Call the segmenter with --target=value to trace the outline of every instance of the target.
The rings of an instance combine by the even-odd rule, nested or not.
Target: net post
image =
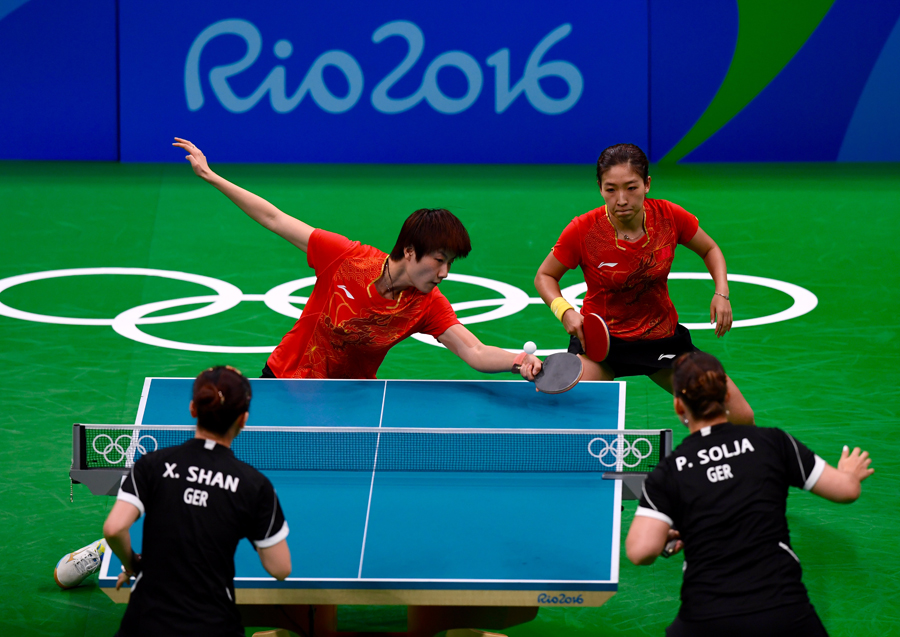
[[[74,470],[82,470],[86,469],[83,451],[86,444],[86,437],[85,428],[80,424],[73,424],[73,436],[72,463],[71,468]]]
[[[643,484],[648,474],[644,472],[629,473],[621,472],[607,472],[602,475],[603,480],[617,480],[621,481],[623,486],[622,495],[622,500],[640,500]]]
[[[93,495],[116,495],[122,478],[127,472],[121,469],[90,468],[88,464],[87,451],[87,427],[83,424],[73,424],[73,440],[72,465],[69,473],[70,485],[85,484]],[[74,488],[70,486],[70,499],[73,499]]]
[[[673,429],[664,429],[660,431],[661,441],[664,452],[661,458],[664,458],[671,454],[673,450]]]

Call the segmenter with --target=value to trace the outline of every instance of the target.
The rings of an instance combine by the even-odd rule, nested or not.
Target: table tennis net
[[[287,427],[246,427],[231,445],[236,457],[261,470],[330,471],[488,472],[650,472],[671,449],[671,430],[630,430],[466,429]],[[141,456],[156,450],[178,445],[194,437],[194,428],[189,426],[76,425],[81,428],[80,445],[81,468],[130,468]]]

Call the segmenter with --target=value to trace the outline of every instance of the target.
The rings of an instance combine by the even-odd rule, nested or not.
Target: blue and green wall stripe
[[[900,161],[899,145],[888,140],[900,140],[900,120],[897,96],[900,71],[900,2],[880,0],[863,3],[846,0],[798,0],[787,4],[770,0],[743,0],[727,3],[698,1],[690,4],[690,11],[662,7],[661,1],[651,5],[651,159],[666,162],[777,161]],[[658,15],[662,13],[669,33],[659,33],[653,26]],[[712,96],[708,85],[718,72],[721,80]],[[680,22],[685,33],[672,32],[671,25]],[[718,28],[718,37],[702,35]],[[722,74],[722,59],[731,60]],[[685,83],[678,93],[675,82]],[[679,11],[679,17],[664,14]]]

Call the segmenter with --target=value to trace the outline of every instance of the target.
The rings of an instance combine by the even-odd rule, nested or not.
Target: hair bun
[[[674,365],[673,386],[674,393],[679,394],[692,414],[699,419],[713,418],[725,413],[724,403],[727,392],[727,376],[720,362],[714,356],[698,351],[685,353],[677,359]]]
[[[207,382],[195,389],[193,399],[195,407],[199,413],[205,413],[216,410],[225,401],[220,399],[221,393],[215,385]]]
[[[204,371],[194,380],[193,393],[193,401],[197,415],[198,427],[220,434],[227,432],[240,416],[248,411],[252,393],[249,381],[235,368],[227,366],[217,366]]]

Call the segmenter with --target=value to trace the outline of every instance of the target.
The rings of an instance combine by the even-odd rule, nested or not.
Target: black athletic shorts
[[[827,632],[812,605],[808,603],[801,603],[747,614],[701,621],[684,621],[679,617],[665,630],[666,637],[761,637],[827,637]]]
[[[683,324],[678,324],[674,336],[665,338],[652,340],[627,341],[611,336],[609,354],[603,362],[611,367],[616,377],[651,375],[662,369],[671,369],[676,358],[681,354],[692,351],[699,351],[692,342],[689,330]],[[576,354],[585,354],[577,337],[571,336],[568,352]]]
[[[276,376],[267,363],[262,370],[262,374],[261,374],[260,378],[269,378],[273,379],[277,377]]]

